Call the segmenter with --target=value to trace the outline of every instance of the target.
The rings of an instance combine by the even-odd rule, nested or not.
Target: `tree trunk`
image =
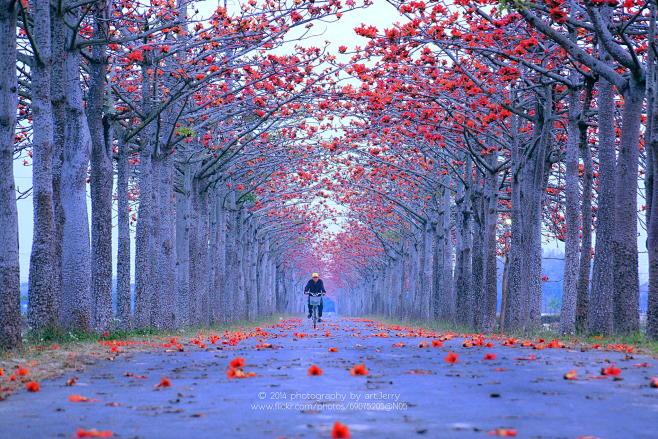
[[[465,188],[460,186],[460,191],[458,196],[461,200],[456,207],[457,209],[457,256],[455,273],[456,307],[456,319],[458,323],[468,325],[470,313],[469,309],[472,286],[472,258],[471,205],[470,187]],[[471,169],[470,162],[467,167],[466,175],[470,175]]]
[[[88,122],[91,139],[91,184],[90,182],[92,211],[91,222],[91,250],[92,254],[91,271],[91,287],[94,318],[94,329],[100,333],[111,330],[113,322],[112,287],[112,210],[113,185],[112,142],[110,135],[111,128],[104,123],[104,103],[106,87],[106,45],[95,45],[92,50],[90,65],[91,70],[88,103]],[[104,0],[94,5],[94,39],[108,38],[107,25],[109,3]]]
[[[473,208],[472,235],[473,246],[472,257],[472,291],[468,308],[468,326],[472,328],[480,330],[482,325],[482,318],[485,311],[485,307],[483,291],[484,279],[484,212],[482,189],[478,183],[473,183],[479,186],[475,188],[472,203]]]
[[[91,270],[91,255],[87,198],[87,181],[91,141],[83,101],[80,80],[80,53],[76,49],[68,50],[64,66],[66,105],[65,139],[62,172],[62,186],[61,197],[64,214],[64,223],[62,247],[62,305],[60,313],[60,322],[63,327],[87,332],[92,329]]]
[[[207,191],[203,191],[203,183],[195,177],[192,181],[191,223],[190,266],[190,279],[191,295],[193,298],[193,317],[192,321],[196,324],[205,325],[209,324],[208,305],[208,201]]]
[[[190,235],[191,231],[190,216],[192,181],[192,174],[189,163],[182,163],[181,167],[183,171],[181,191],[176,194],[176,256],[177,260],[176,265],[177,309],[176,326],[180,328],[188,326],[191,321],[191,309],[192,303],[190,287]]]
[[[613,325],[613,315],[612,310],[614,285],[613,272],[613,241],[615,226],[614,207],[616,170],[615,165],[614,103],[613,85],[601,78],[597,95],[599,146],[598,156],[599,160],[599,185],[596,221],[595,250],[591,290],[588,301],[587,323],[589,332],[597,334],[611,334]]]
[[[245,292],[248,305],[248,313],[247,318],[251,320],[255,319],[258,314],[260,298],[258,296],[257,282],[258,270],[258,250],[259,244],[256,236],[256,232],[252,221],[250,221],[249,231],[247,235],[248,243],[247,249],[246,274],[246,287]]]
[[[218,261],[220,250],[220,237],[218,208],[219,198],[216,188],[211,189],[209,204],[210,204],[209,228],[210,232],[209,245],[209,267],[210,269],[209,286],[210,317],[211,325],[217,324],[219,315],[218,311],[219,299],[219,289],[217,284],[218,276],[218,272],[224,268],[218,266]]]
[[[155,280],[151,272],[151,256],[153,255],[152,234],[153,223],[152,218],[152,194],[153,188],[151,158],[151,147],[148,145],[143,147],[140,156],[140,167],[138,188],[140,194],[135,244],[135,302],[134,325],[138,328],[147,328],[150,324],[150,307],[153,284]]]
[[[118,237],[117,258],[117,280],[116,284],[117,302],[117,317],[119,321],[119,327],[124,330],[129,330],[132,326],[131,295],[131,252],[130,221],[129,178],[128,148],[123,142],[119,142],[118,147],[117,180]]]
[[[0,350],[7,350],[21,347],[20,272],[18,230],[18,219],[13,168],[14,139],[17,119],[16,117],[18,101],[16,67],[16,25],[18,4],[12,0],[0,0],[0,243],[0,313]]]
[[[225,284],[227,264],[226,254],[227,236],[227,213],[224,206],[224,192],[217,190],[217,202],[216,206],[217,224],[217,254],[215,276],[215,283],[216,295],[218,302],[214,305],[217,309],[216,320],[218,324],[228,323],[229,319],[230,296],[232,291],[225,289]]]
[[[631,75],[629,86],[623,95],[624,99],[621,133],[616,170],[615,195],[615,235],[613,241],[614,264],[613,268],[615,288],[613,298],[614,321],[613,326],[616,333],[627,334],[639,331],[639,289],[637,227],[637,189],[639,154],[640,127],[643,109],[645,86],[644,82]]]
[[[481,326],[481,330],[486,333],[490,333],[494,330],[496,323],[497,299],[497,261],[496,254],[497,246],[496,233],[498,202],[498,179],[496,173],[487,173],[484,188],[484,209],[483,264],[483,279],[482,294],[483,312]],[[497,162],[497,152],[493,150],[488,159],[490,166],[495,167]]]
[[[268,275],[267,253],[265,249],[265,239],[261,237],[258,241],[258,261],[256,273],[257,280],[256,285],[256,295],[258,299],[257,306],[257,316],[263,316],[268,314],[268,309],[269,295],[266,286]]]
[[[509,261],[508,253],[507,255],[506,253],[503,265],[503,272],[501,282],[501,301],[500,316],[499,320],[498,327],[502,330],[504,326],[504,322],[506,321],[506,316],[508,292]]]
[[[66,47],[67,29],[61,9],[51,12],[51,36],[52,58],[51,93],[52,112],[54,132],[53,130],[52,173],[53,203],[54,225],[52,240],[53,241],[54,257],[51,275],[53,279],[53,287],[57,292],[56,296],[55,309],[59,310],[61,306],[62,276],[62,257],[63,233],[65,216],[62,204],[62,192],[61,184],[64,147],[66,135],[66,98],[64,65],[67,54]]]
[[[59,313],[57,305],[60,292],[56,289],[52,268],[56,266],[54,234],[53,185],[52,165],[53,161],[53,118],[51,98],[51,75],[52,67],[50,5],[49,0],[34,0],[34,23],[33,30],[36,55],[31,70],[31,81],[32,91],[31,108],[33,116],[33,195],[34,216],[33,239],[30,259],[29,280],[28,321],[32,329],[43,329],[56,326]]]
[[[154,236],[155,194],[153,159],[155,151],[155,132],[152,122],[143,129],[143,134],[140,142],[139,171],[139,180],[138,184],[139,198],[138,216],[135,243],[135,299],[134,326],[138,328],[148,328],[151,324],[151,313],[152,297],[155,293],[156,277],[152,269],[152,255],[156,254],[156,247],[154,243]],[[153,103],[151,98],[153,86],[149,71],[150,64],[141,65],[142,73],[142,110],[146,114],[152,110]]]
[[[226,214],[226,257],[226,268],[223,289],[226,293],[226,299],[225,299],[227,315],[226,316],[227,321],[233,321],[237,320],[237,311],[238,301],[237,294],[238,270],[237,266],[238,252],[237,247],[238,231],[237,216],[234,208],[235,204],[235,193],[230,193],[228,197],[228,208]]]
[[[592,227],[593,220],[592,209],[592,199],[593,167],[591,150],[589,144],[587,134],[587,124],[584,116],[589,109],[591,104],[593,81],[588,82],[585,101],[581,114],[583,115],[579,124],[579,135],[580,151],[583,163],[583,188],[581,205],[582,231],[580,262],[577,290],[576,319],[576,330],[579,334],[585,332],[587,327],[587,312],[591,270],[592,266]]]
[[[547,87],[544,91],[545,95],[537,101],[537,118],[534,125],[532,142],[525,153],[525,163],[521,170],[523,175],[519,199],[522,230],[520,232],[523,236],[523,245],[517,249],[520,253],[522,270],[520,274],[523,281],[513,289],[521,296],[523,313],[520,317],[521,325],[518,329],[524,330],[538,327],[541,322],[541,306],[542,302],[541,267],[542,256],[541,237],[542,208],[550,167],[547,160],[552,134],[552,110],[553,102],[551,89]],[[510,275],[510,293],[512,290],[513,279]]]
[[[405,317],[410,318],[415,316],[417,312],[415,300],[417,296],[417,291],[419,286],[420,276],[419,272],[421,265],[417,262],[420,258],[418,244],[412,241],[411,240],[409,247],[409,265],[410,265],[408,277],[408,287],[407,294],[404,300],[405,308]]]
[[[430,300],[433,295],[433,278],[435,235],[435,226],[429,218],[421,231],[423,242],[423,250],[424,254],[423,258],[424,262],[420,295],[420,301],[416,305],[419,315],[422,320],[430,320],[431,304]],[[376,297],[383,294],[383,289],[375,292]]]
[[[162,253],[161,246],[161,225],[164,220],[161,215],[162,203],[161,177],[163,170],[162,156],[160,158],[160,145],[158,142],[155,146],[151,162],[151,199],[149,207],[151,227],[147,232],[149,235],[149,243],[151,252],[148,258],[150,277],[148,300],[147,304],[148,308],[148,326],[157,329],[161,329],[161,306],[163,297],[161,293],[162,281],[160,266]]]
[[[658,164],[658,64],[655,51],[656,47],[655,41],[656,31],[656,5],[652,2],[650,6],[649,53],[648,58],[647,93],[648,97],[647,108],[647,135],[648,141],[644,141],[647,146],[647,162],[651,164],[651,175],[647,172],[645,185],[647,205],[647,246],[649,274],[647,317],[647,337],[658,340],[658,221],[656,205],[658,207],[658,187],[655,183],[655,169]]]
[[[449,175],[443,175],[443,183],[440,218],[439,223],[440,232],[441,266],[442,273],[439,291],[440,296],[439,319],[449,322],[454,322],[455,316],[455,294],[453,284],[453,244],[451,224],[452,220],[451,192],[449,188],[451,183]]]
[[[248,226],[246,223],[242,210],[240,209],[237,214],[237,227],[236,231],[237,235],[236,250],[237,259],[236,263],[237,281],[235,285],[236,303],[236,316],[237,320],[245,320],[248,316],[248,305],[246,293],[246,276],[245,271],[247,263],[247,250],[248,246],[247,237]]]
[[[542,246],[541,242],[542,222],[542,208],[551,166],[548,160],[552,136],[553,100],[550,88],[545,88],[545,99],[538,106],[538,111],[541,115],[536,127],[536,133],[539,137],[538,146],[531,158],[531,167],[526,168],[528,174],[525,179],[527,186],[525,191],[530,209],[525,209],[526,203],[521,204],[527,217],[526,222],[527,226],[525,230],[528,247],[524,255],[526,260],[524,273],[528,289],[526,294],[528,314],[525,329],[538,328],[541,324],[542,288],[541,278],[542,274]]]
[[[527,244],[525,240],[521,198],[521,189],[522,177],[521,168],[523,159],[520,149],[518,134],[519,124],[518,116],[512,115],[511,131],[513,136],[512,151],[511,214],[510,249],[508,253],[508,267],[505,300],[504,320],[501,327],[505,331],[524,329],[528,311],[522,296],[527,293],[527,286],[524,282],[525,278],[523,271],[525,270],[523,252]]]
[[[159,158],[160,164],[158,185],[159,197],[158,209],[159,227],[157,246],[157,257],[153,257],[157,264],[153,270],[157,270],[158,288],[157,294],[159,298],[154,313],[157,319],[157,327],[163,329],[171,329],[175,328],[176,296],[177,291],[176,280],[176,200],[174,194],[174,176],[173,157],[169,154]]]
[[[578,151],[579,129],[578,125],[580,113],[579,90],[572,86],[569,91],[568,106],[568,112],[565,169],[565,195],[566,199],[565,210],[566,226],[565,249],[565,259],[559,329],[562,334],[573,334],[576,329],[576,317],[579,257],[580,210],[579,189],[578,161],[579,155]],[[571,74],[572,80],[576,79],[575,74]]]

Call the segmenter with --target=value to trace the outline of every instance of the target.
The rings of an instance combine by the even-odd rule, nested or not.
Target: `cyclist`
[[[317,295],[321,295],[326,293],[323,283],[322,279],[320,279],[318,273],[313,273],[311,278],[306,285],[304,290],[304,294],[309,294],[308,301],[308,309],[309,311],[308,318],[312,318],[312,306],[310,303],[310,294]],[[323,302],[321,298],[320,304],[318,308],[318,321],[322,321]]]

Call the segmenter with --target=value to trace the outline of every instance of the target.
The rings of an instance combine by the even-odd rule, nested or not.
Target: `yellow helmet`
[[[317,273],[313,273],[312,276],[314,278],[319,277],[319,274]]]

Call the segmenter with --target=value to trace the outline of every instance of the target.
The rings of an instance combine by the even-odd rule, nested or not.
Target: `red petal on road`
[[[492,436],[507,437],[516,437],[518,432],[514,429],[508,428],[499,428],[488,432],[488,434]]]
[[[162,381],[154,386],[156,387],[171,387],[171,381],[166,378],[167,377],[162,377],[161,380]]]
[[[336,421],[334,424],[332,431],[332,438],[337,439],[347,439],[351,438],[351,437],[348,426],[340,423],[341,422]]]
[[[458,362],[458,359],[459,355],[454,353],[455,352],[449,352],[449,354],[443,360],[449,363],[454,363]]]
[[[113,437],[114,433],[109,430],[100,431],[96,429],[86,430],[79,428],[78,429],[75,436],[76,438],[93,437]]]

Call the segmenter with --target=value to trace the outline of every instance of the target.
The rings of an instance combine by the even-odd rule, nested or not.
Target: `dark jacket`
[[[310,279],[306,285],[304,292],[318,293],[323,292],[321,293],[326,293],[326,290],[324,288],[322,279],[318,279],[318,281],[314,283],[313,279]]]

